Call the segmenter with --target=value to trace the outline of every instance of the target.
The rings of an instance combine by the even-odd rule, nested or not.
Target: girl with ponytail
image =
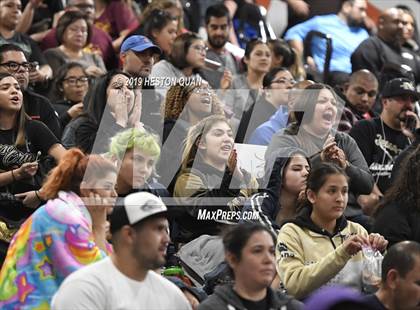
[[[343,169],[333,163],[317,163],[311,170],[307,178],[305,196],[302,200],[301,212],[293,219],[284,224],[281,228],[277,240],[276,253],[278,274],[289,294],[298,299],[304,299],[314,291],[325,285],[340,285],[353,287],[358,290],[362,290],[362,279],[363,257],[362,248],[366,247],[383,252],[388,243],[380,234],[369,234],[360,224],[347,220],[344,214],[348,202],[349,178]]]
[[[63,157],[57,167],[52,170],[42,189],[42,195],[47,202],[30,216],[15,234],[8,250],[6,258],[0,273],[0,308],[48,308],[52,297],[62,282],[69,274],[82,267],[106,257],[112,249],[106,240],[106,216],[112,205],[116,194],[114,187],[117,175],[116,170],[112,163],[98,155],[91,155],[87,156],[78,149],[70,149]]]

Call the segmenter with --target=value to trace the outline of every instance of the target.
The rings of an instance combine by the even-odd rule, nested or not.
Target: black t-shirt
[[[372,228],[372,232],[380,233],[389,242],[388,247],[392,246],[392,245],[402,241],[409,240],[420,242],[420,211],[416,206],[414,201],[404,198],[408,197],[400,197],[400,198],[385,205],[379,208],[375,217],[375,221]]]
[[[157,134],[161,135],[163,129],[163,125],[162,118],[160,112],[160,105],[163,99],[155,90],[154,87],[147,86],[143,88],[142,93],[142,105],[141,122],[147,126],[151,127]]]
[[[367,69],[373,73],[378,78],[384,65],[392,63],[397,65],[404,64],[411,68],[416,78],[416,82],[420,82],[420,56],[405,48],[394,47],[386,43],[376,36],[372,36],[361,43],[353,53],[351,57],[352,69],[353,72],[362,69]]]
[[[61,138],[61,127],[57,112],[54,109],[51,103],[47,98],[36,93],[29,88],[23,92],[23,100],[26,113],[30,116],[32,120],[37,120],[43,122],[48,128],[57,138]]]
[[[26,141],[25,145],[16,147],[14,144],[16,140],[17,133],[14,129],[8,130],[0,130],[0,170],[7,171],[20,167],[23,163],[36,161],[37,152],[41,151],[41,157],[45,157],[48,153],[49,149],[55,144],[60,143],[54,135],[43,123],[36,121],[28,120],[26,124]],[[0,191],[8,191],[14,194],[41,188],[42,169],[38,169],[37,175],[39,178],[35,177],[31,179],[26,179],[14,182],[7,187],[0,188]]]
[[[257,301],[253,301],[243,298],[238,294],[235,291],[235,293],[242,303],[247,310],[268,310],[269,308],[268,295],[267,295],[261,300]]]
[[[373,294],[371,295],[366,296],[364,300],[366,305],[367,305],[373,308],[371,309],[380,310],[388,310],[379,300],[376,296],[376,295]]]
[[[364,156],[374,179],[383,194],[388,189],[391,184],[391,175],[395,159],[410,143],[409,139],[400,131],[389,128],[379,117],[371,120],[364,120],[360,121],[353,126],[349,134],[354,138]]]

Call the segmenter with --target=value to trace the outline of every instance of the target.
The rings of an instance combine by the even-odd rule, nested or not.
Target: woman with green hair
[[[157,162],[161,152],[159,140],[158,136],[149,132],[142,128],[130,128],[119,133],[112,138],[110,143],[109,154],[113,160],[117,161],[119,172],[117,178],[117,192],[119,197],[124,197],[131,193],[141,191],[147,191],[159,197],[168,197],[169,194],[165,187],[159,183],[149,180],[153,180],[152,176],[155,172]]]

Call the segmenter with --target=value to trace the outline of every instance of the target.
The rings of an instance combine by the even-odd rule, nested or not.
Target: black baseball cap
[[[413,97],[415,101],[419,100],[420,98],[420,93],[417,92],[413,82],[410,80],[406,78],[396,78],[387,82],[384,87],[382,91],[382,97],[384,98],[388,98],[406,95],[409,95]]]

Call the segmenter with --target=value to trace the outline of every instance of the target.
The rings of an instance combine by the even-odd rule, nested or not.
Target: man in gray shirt
[[[200,73],[207,82],[215,89],[221,88],[220,82],[224,74],[234,75],[238,73],[238,64],[235,58],[225,47],[229,37],[230,29],[232,26],[232,22],[230,18],[228,9],[222,4],[211,5],[206,11],[205,20],[206,31],[208,38],[207,42],[208,50],[205,58],[212,60],[221,64],[221,67],[212,69],[208,68],[202,69]]]

